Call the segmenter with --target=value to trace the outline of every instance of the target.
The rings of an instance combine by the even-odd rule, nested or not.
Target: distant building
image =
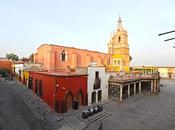
[[[13,68],[13,73],[19,75],[19,73],[21,73],[23,71],[24,67],[24,62],[14,62],[12,66]]]
[[[24,66],[22,73],[21,71],[21,76],[23,84],[27,85],[28,87],[29,79],[29,72],[32,71],[39,72],[44,71],[43,66],[41,64],[29,63],[25,63]]]
[[[129,58],[131,58],[129,53],[129,49],[128,38],[127,31],[123,28],[122,23],[122,21],[120,17],[119,16],[118,25],[116,32],[113,33],[110,40],[108,44],[108,54],[112,55],[111,56],[111,61],[109,66],[108,67],[108,71],[123,71],[128,73],[129,71],[129,64],[131,59]]]
[[[158,68],[155,66],[133,66],[135,67],[131,67],[131,73],[134,73],[132,74],[137,73],[143,73],[141,74],[145,73],[143,74],[149,74],[153,73],[158,72]]]
[[[149,74],[152,73],[159,72],[160,77],[164,79],[175,79],[175,67],[158,66],[136,66],[132,67],[132,74],[133,72],[135,73],[137,72]]]
[[[160,74],[161,78],[168,79],[175,79],[175,67],[158,67],[158,71]]]
[[[12,62],[8,60],[3,60],[5,59],[1,60],[0,61],[0,75],[7,76],[9,76],[7,75],[12,73]]]

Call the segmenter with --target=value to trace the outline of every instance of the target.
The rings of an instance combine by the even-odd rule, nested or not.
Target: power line
[[[158,34],[158,36],[160,36],[171,33],[175,32],[175,30],[171,30],[173,31],[170,31]],[[164,42],[171,41],[169,40],[174,40],[175,38],[168,38],[170,39],[165,39]],[[172,47],[175,48],[175,46]]]
[[[159,36],[171,33],[175,32],[175,30],[171,30],[173,31],[170,31],[158,34],[158,36]]]
[[[167,41],[174,40],[175,38],[172,38],[164,40],[166,42]]]

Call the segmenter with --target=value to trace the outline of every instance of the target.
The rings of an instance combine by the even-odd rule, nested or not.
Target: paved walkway
[[[29,89],[25,86],[15,80],[13,81],[7,81],[0,82],[0,130],[7,130],[5,129],[12,130],[62,130],[71,130],[71,125],[64,120],[64,118],[57,113],[44,102]]]
[[[26,105],[19,95],[14,91],[13,87],[12,89],[13,84],[9,84],[8,80],[3,82],[0,82],[0,130],[44,130],[49,129],[49,126],[43,121],[38,119],[33,113]]]

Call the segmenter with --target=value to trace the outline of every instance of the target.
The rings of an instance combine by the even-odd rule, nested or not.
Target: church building
[[[122,21],[120,17],[119,17],[117,29],[112,35],[110,40],[108,44],[108,54],[112,55],[111,56],[110,66],[109,64],[108,68],[108,71],[115,71],[119,72],[120,71],[124,71],[128,73],[129,71],[130,56],[129,51],[128,37],[127,32],[122,25]]]
[[[122,71],[129,72],[129,66],[130,58],[128,41],[128,37],[127,32],[123,27],[121,18],[119,16],[118,24],[117,22],[118,26],[116,32],[112,34],[111,38],[108,44],[108,53],[105,53],[94,51],[89,50],[63,46],[50,44],[44,44],[40,46],[34,56],[34,62],[42,64],[44,66],[45,70],[56,72],[62,71],[67,72],[73,71],[74,70],[78,67],[89,67],[87,66],[91,63],[97,62],[97,66],[105,66],[107,71],[116,71],[114,72]]]
[[[78,67],[88,67],[89,64],[93,62],[97,62],[97,66],[106,66],[109,64],[111,55],[109,54],[95,51],[91,51],[89,50],[63,46],[50,44],[43,44],[37,49],[37,53],[35,53],[34,58],[34,62],[42,64],[44,66],[45,70],[56,72],[68,72],[73,71]]]

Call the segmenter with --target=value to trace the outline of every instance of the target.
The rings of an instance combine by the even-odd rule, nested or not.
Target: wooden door
[[[66,99],[67,111],[70,111],[72,108],[72,95],[68,95]]]
[[[78,95],[78,100],[79,106],[83,105],[83,97],[81,91]]]

